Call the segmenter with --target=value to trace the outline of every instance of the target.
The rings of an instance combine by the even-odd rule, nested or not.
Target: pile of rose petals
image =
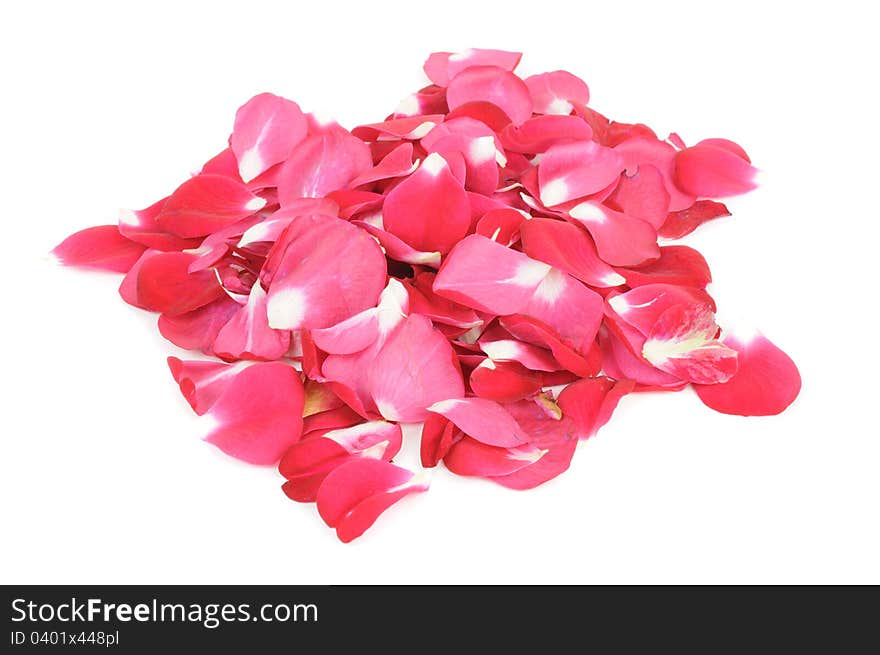
[[[729,140],[713,138],[688,146],[674,133],[664,140],[643,124],[614,123],[589,107],[587,84],[564,70],[518,78],[519,53],[475,49],[456,54],[433,53],[423,67],[432,83],[411,95],[387,119],[350,130],[303,113],[297,103],[268,93],[255,96],[237,111],[228,146],[170,194],[144,210],[122,212],[118,224],[88,228],[68,238],[53,251],[62,263],[126,273],[118,291],[127,303],[159,314],[158,329],[173,344],[211,357],[186,361],[170,356],[169,367],[185,398],[203,421],[204,437],[227,454],[253,464],[278,465],[289,498],[311,503],[343,542],[359,537],[385,509],[410,493],[427,490],[426,476],[391,463],[403,445],[402,423],[422,423],[420,450],[424,469],[442,462],[453,474],[483,477],[511,489],[534,488],[567,470],[579,440],[587,439],[608,421],[622,395],[643,391],[678,391],[691,385],[704,404],[722,413],[745,415],[777,415],[797,397],[801,379],[791,359],[759,333],[746,339],[724,335],[715,321],[715,302],[705,289],[712,279],[705,259],[691,247],[666,244],[729,212],[718,199],[750,191],[756,170],[743,149]]]

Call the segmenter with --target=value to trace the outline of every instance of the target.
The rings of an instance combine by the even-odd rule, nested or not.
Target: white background
[[[227,7],[219,3],[4,3],[0,20],[3,260],[2,411],[0,582],[47,583],[676,582],[880,582],[877,299],[877,167],[876,36],[862,3],[688,3],[463,2],[428,3],[249,2]],[[286,500],[276,470],[239,464],[199,440],[191,413],[165,368],[166,354],[183,354],[157,335],[155,317],[129,307],[116,297],[118,277],[58,268],[45,255],[63,236],[84,226],[114,222],[118,207],[142,208],[170,191],[225,144],[236,108],[256,92],[271,90],[351,126],[383,119],[403,96],[423,85],[420,67],[428,52],[472,46],[523,50],[522,74],[565,68],[585,78],[592,90],[592,106],[618,120],[646,122],[663,135],[675,129],[689,142],[720,135],[741,142],[765,175],[762,188],[729,204],[735,215],[708,225],[691,239],[711,263],[722,323],[754,323],[799,363],[805,386],[797,403],[780,417],[746,419],[712,413],[690,392],[627,397],[601,434],[581,447],[568,474],[536,490],[520,493],[436,470],[431,491],[395,505],[362,540],[343,546],[310,507]]]

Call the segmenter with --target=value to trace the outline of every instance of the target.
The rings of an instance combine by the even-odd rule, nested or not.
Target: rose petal
[[[296,103],[269,93],[262,93],[254,97],[237,110],[230,146],[236,158],[238,171],[243,182],[249,182],[274,165],[283,162],[289,157],[293,150],[307,135],[308,125],[304,115]]]
[[[204,439],[231,456],[253,464],[275,464],[293,443],[299,439],[302,431],[302,413],[304,402],[303,386],[297,371],[290,366],[279,361],[251,365],[238,373],[203,417],[206,426]]]
[[[801,378],[796,366],[789,356],[761,334],[757,333],[745,337],[734,335],[725,336],[721,342],[738,353],[738,370],[726,383],[706,385],[693,385],[701,401],[709,407],[721,413],[748,416],[776,415],[785,410],[798,396],[801,386]]]

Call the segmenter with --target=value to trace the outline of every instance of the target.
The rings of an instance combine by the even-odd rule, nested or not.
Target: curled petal
[[[541,321],[531,317],[518,315],[506,316],[500,319],[501,325],[518,339],[550,350],[555,360],[564,368],[581,376],[589,376],[598,372],[598,368],[586,358],[584,354],[578,352],[570,345],[564,342],[554,330]]]
[[[433,282],[436,276],[432,273],[426,272],[415,276],[412,282],[405,285],[410,301],[411,311],[428,317],[436,324],[448,325],[464,329],[469,329],[482,325],[483,321],[474,310],[451,301],[436,294],[433,290]]]
[[[416,265],[435,267],[439,266],[443,255],[438,251],[421,251],[414,248],[400,238],[371,222],[359,220],[351,221],[351,223],[367,231],[376,238],[389,258],[396,261]]]
[[[557,402],[563,413],[572,422],[576,436],[583,440],[592,436],[607,423],[621,398],[633,390],[635,384],[630,380],[615,381],[605,377],[585,378],[567,386],[560,394]]]
[[[481,337],[478,342],[480,347],[488,357],[497,362],[518,362],[528,369],[534,371],[554,371],[559,370],[560,366],[549,351],[543,348],[511,338]]]
[[[414,172],[417,166],[413,161],[413,147],[411,143],[405,141],[395,148],[370,170],[363,173],[351,181],[351,186],[359,186],[378,181],[407,176]]]
[[[276,330],[269,327],[267,312],[267,294],[258,281],[253,284],[247,301],[219,332],[214,342],[213,349],[218,356],[228,359],[242,359],[273,360],[283,356],[288,351],[290,344],[290,332],[286,330]]]
[[[669,239],[677,239],[689,234],[702,224],[714,219],[731,215],[726,206],[721,203],[709,200],[699,200],[690,207],[676,212],[670,212],[665,221],[658,231],[659,236]]]
[[[353,135],[366,141],[373,141],[387,139],[419,140],[429,133],[435,126],[443,122],[445,116],[440,115],[417,115],[409,117],[393,118],[380,123],[375,123],[357,127],[352,131]]]
[[[184,397],[198,415],[202,415],[210,409],[235,377],[247,365],[243,363],[232,365],[214,361],[182,360],[175,357],[167,357],[167,364]]]
[[[443,459],[444,463],[449,470],[457,475],[470,476],[490,477],[508,475],[520,470],[534,463],[544,455],[545,451],[532,445],[528,444],[512,448],[506,448],[488,445],[467,436],[453,444]]]
[[[470,437],[484,444],[502,447],[512,447],[527,443],[528,438],[516,421],[501,405],[493,401],[480,398],[453,398],[435,403],[427,409],[431,412],[444,416]]]
[[[366,458],[356,458],[345,463],[332,471],[321,484],[318,490],[316,500],[319,513],[327,525],[336,528],[339,539],[345,543],[358,537],[372,525],[381,513],[408,494],[427,490],[429,484],[420,476],[416,476],[410,471],[384,461]]]
[[[544,218],[534,218],[520,225],[520,231],[524,252],[531,257],[551,265],[564,271],[585,283],[598,287],[613,287],[624,284],[627,280],[607,264],[600,259],[592,239],[584,230],[568,222]]]
[[[520,125],[508,125],[500,134],[501,141],[505,149],[513,152],[534,154],[543,153],[555,144],[559,143],[591,140],[593,135],[590,125],[576,116],[548,115],[540,115],[527,120]]]
[[[400,449],[402,441],[402,434],[400,426],[382,421],[373,421],[326,432],[322,435],[303,439],[292,445],[283,456],[279,464],[279,472],[286,478],[310,477],[322,473],[327,473],[338,466],[352,456],[369,457],[390,461]]]
[[[542,456],[532,463],[510,474],[491,477],[490,480],[502,486],[516,490],[525,490],[534,488],[556,477],[566,471],[569,467],[578,442],[577,438],[570,436],[559,442],[546,447]]]
[[[486,237],[503,245],[511,245],[518,239],[520,227],[526,219],[524,212],[511,208],[495,208],[483,214],[476,224],[475,233]]]
[[[683,210],[694,204],[695,197],[683,190],[677,185],[675,172],[677,151],[673,146],[658,139],[654,135],[630,134],[614,146],[615,151],[623,157],[628,175],[635,175],[641,167],[647,165],[657,169],[663,178],[666,190],[669,195],[669,211],[678,211]]]
[[[670,196],[666,189],[664,178],[658,169],[651,165],[647,164],[638,167],[634,175],[623,174],[614,192],[608,199],[606,203],[634,218],[644,220],[657,230],[663,225],[667,218],[669,210]]]
[[[652,327],[642,349],[643,356],[656,367],[689,382],[711,384],[727,381],[737,370],[737,353],[715,339],[718,330],[711,307],[707,304],[695,305],[673,305],[662,313]]]

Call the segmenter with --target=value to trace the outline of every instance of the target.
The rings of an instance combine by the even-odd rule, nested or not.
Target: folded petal
[[[365,141],[372,141],[394,139],[419,140],[429,133],[435,126],[443,122],[444,117],[441,113],[437,115],[419,115],[408,117],[393,118],[380,123],[367,124],[354,128],[351,134]]]
[[[669,195],[669,211],[679,211],[692,206],[696,198],[678,186],[675,173],[677,150],[670,144],[659,140],[655,136],[636,133],[631,133],[614,146],[615,151],[623,157],[628,175],[634,175],[644,166],[650,166],[656,169],[663,178],[666,190]]]
[[[266,205],[266,200],[253,194],[242,182],[225,176],[210,174],[200,174],[191,178],[178,187],[167,200],[156,218],[156,222],[160,227],[177,236],[186,238],[206,236],[255,213]]]
[[[274,465],[301,435],[304,398],[303,386],[298,372],[286,363],[268,362],[251,365],[239,372],[203,417],[206,427],[205,439],[232,457],[254,464]]]
[[[486,237],[503,245],[509,246],[518,240],[520,227],[526,219],[527,214],[519,210],[511,208],[496,208],[488,211],[476,222],[475,233]]]
[[[667,218],[669,212],[670,196],[666,189],[664,177],[657,168],[649,164],[639,165],[634,175],[623,173],[615,190],[608,199],[606,203],[632,217],[643,220],[658,229],[663,225]]]
[[[598,287],[614,287],[625,283],[626,279],[600,259],[592,239],[584,230],[571,223],[547,218],[534,218],[523,223],[519,228],[524,252],[534,259],[544,262],[562,270],[585,283]]]
[[[488,479],[507,488],[518,490],[525,490],[534,488],[556,477],[568,469],[579,439],[572,436],[541,450],[545,451],[541,457],[527,466],[507,475],[494,476]]]
[[[293,478],[286,481],[282,486],[283,492],[292,500],[303,503],[311,503],[316,501],[318,490],[329,472],[322,472],[312,475]]]
[[[552,115],[548,114],[533,117],[518,125],[509,124],[500,134],[500,139],[505,149],[512,152],[534,154],[543,153],[555,144],[578,141],[588,141],[592,139],[593,133],[590,125],[576,116]]]
[[[419,162],[413,162],[413,147],[411,143],[405,141],[395,148],[371,169],[363,173],[351,181],[351,186],[359,186],[378,181],[407,176],[414,172]]]
[[[393,329],[402,321],[409,310],[410,299],[403,284],[392,278],[381,294],[377,307],[367,309],[331,327],[311,330],[311,336],[315,344],[327,353],[343,355],[360,352],[380,340],[384,340]]]
[[[428,407],[429,411],[443,416],[452,422],[468,436],[482,443],[493,446],[510,447],[522,445],[528,442],[528,437],[516,421],[499,403],[481,398],[451,398],[436,403]]]
[[[318,491],[316,500],[319,513],[327,525],[337,529],[337,535],[341,541],[348,542],[358,537],[372,525],[381,513],[408,494],[427,490],[429,484],[420,476],[416,476],[410,471],[384,461],[366,458],[357,458],[349,461],[332,471],[323,481]]]
[[[598,372],[598,367],[587,359],[584,353],[577,352],[572,346],[564,342],[553,329],[541,321],[531,317],[517,314],[500,318],[501,325],[518,339],[550,350],[555,360],[564,368],[581,376],[588,376]]]
[[[256,280],[251,289],[247,301],[219,332],[213,344],[213,350],[220,357],[226,359],[242,359],[273,360],[282,357],[290,348],[290,330],[274,330],[268,325],[267,306],[267,295],[260,282]]]
[[[249,182],[274,165],[283,162],[289,157],[293,150],[307,135],[308,125],[305,117],[297,103],[269,93],[263,93],[255,96],[237,111],[232,135],[230,139],[230,146],[236,158],[238,171],[243,182]]]
[[[569,385],[560,393],[557,403],[565,416],[570,419],[577,437],[583,440],[592,436],[607,423],[621,398],[633,390],[635,384],[629,380],[615,381],[606,377],[582,379]]]
[[[718,384],[703,385],[695,384],[694,388],[701,401],[709,407],[721,413],[748,416],[776,415],[785,410],[798,396],[801,386],[801,377],[792,359],[762,334],[757,333],[749,336],[727,335],[721,340],[724,344],[738,353],[738,370],[728,381]]]
[[[508,475],[520,470],[534,463],[544,455],[545,451],[532,445],[528,444],[512,448],[506,448],[488,445],[468,437],[464,438],[453,444],[443,459],[445,465],[452,472],[458,475],[488,477]]]
[[[464,188],[451,172],[445,159],[437,153],[430,154],[417,170],[389,193],[383,207],[383,227],[417,250],[428,252],[435,251],[446,253],[467,234],[471,222],[469,201]]]
[[[426,468],[434,468],[446,454],[450,447],[463,436],[456,426],[441,415],[430,413],[423,424],[420,441],[420,458],[422,466]]]
[[[436,267],[440,265],[442,254],[438,251],[422,251],[414,248],[394,234],[375,224],[382,221],[353,220],[352,223],[368,232],[376,238],[389,258],[398,262],[404,262],[409,264]]]
[[[103,225],[84,229],[75,233],[68,237],[52,250],[51,254],[61,263],[66,265],[125,273],[131,269],[145,251],[147,247],[121,235],[116,225]]]
[[[658,231],[659,236],[669,239],[677,239],[689,234],[702,224],[714,219],[731,215],[726,206],[721,203],[709,200],[699,200],[690,207],[676,212],[670,212],[665,221]]]
[[[338,218],[319,215],[297,217],[286,230],[287,246],[281,254],[268,291],[268,314],[270,327],[277,329],[305,329],[329,327],[375,305],[386,282],[386,264],[384,255],[376,242],[362,229]]]
[[[174,357],[167,357],[167,364],[184,397],[198,415],[203,415],[211,408],[239,372],[245,368],[247,364],[239,363],[232,365],[214,361],[184,360]]]
[[[561,366],[553,357],[550,351],[540,347],[511,338],[493,338],[481,337],[478,342],[479,346],[487,356],[496,362],[518,362],[526,368],[533,371],[557,371]]]
[[[372,421],[340,429],[328,431],[321,435],[305,438],[293,444],[284,455],[279,463],[279,472],[286,478],[310,477],[322,473],[327,473],[347,460],[350,456],[369,457],[389,461],[399,452],[402,441],[402,433],[399,425],[380,421]]]

